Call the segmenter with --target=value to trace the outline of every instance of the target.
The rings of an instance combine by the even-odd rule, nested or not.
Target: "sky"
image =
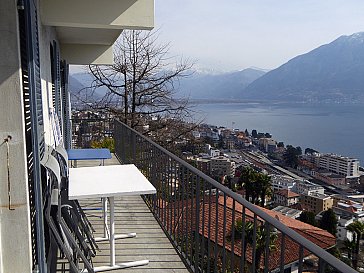
[[[250,67],[256,67],[264,69],[274,69],[294,57],[305,53],[321,45],[326,44],[341,36],[364,31],[364,0],[155,0],[155,27],[159,32],[160,43],[170,43],[170,54],[176,56],[194,60],[196,69],[209,69],[219,72],[240,70]]]

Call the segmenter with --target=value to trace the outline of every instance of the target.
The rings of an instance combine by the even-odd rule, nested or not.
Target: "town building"
[[[346,184],[346,180],[345,176],[338,174],[333,173],[329,171],[320,169],[321,170],[312,171],[311,174],[313,177],[330,185],[338,186],[342,186]]]
[[[215,173],[219,175],[225,176],[226,175],[232,177],[234,177],[236,168],[235,163],[235,162],[230,160],[230,159],[223,156],[219,156],[217,157],[211,158],[211,173]]]
[[[347,178],[359,178],[360,174],[359,173],[359,166],[360,164],[358,159],[346,157],[334,154],[318,154],[316,157],[316,166],[319,168],[323,169],[328,170],[337,174],[345,176]]]
[[[275,205],[279,205],[286,206],[288,207],[298,203],[299,201],[300,195],[287,189],[280,189],[282,190],[278,190],[273,193],[273,200]]]
[[[315,193],[305,194],[301,194],[301,196],[300,201],[303,207],[307,208],[308,211],[311,211],[317,214],[330,208],[332,208],[333,204],[333,198],[328,195],[324,194],[317,193],[313,192]]]
[[[338,199],[338,196],[333,195],[333,209],[337,216],[344,218],[352,218],[360,221],[364,221],[364,211],[363,204],[361,203],[355,202],[351,200],[347,199]]]
[[[208,175],[210,175],[211,171],[211,161],[210,159],[202,158],[198,158],[200,157],[196,158],[195,157],[194,161],[196,165],[196,168],[200,170],[204,173]]]
[[[314,193],[323,194],[324,194],[324,188],[321,186],[307,180],[296,180],[296,182],[294,186],[293,186],[291,190],[299,194],[304,194],[309,195]]]
[[[270,175],[272,187],[273,191],[275,191],[283,189],[292,189],[294,186],[296,182],[295,179],[291,178],[290,176],[282,175],[278,175],[272,174],[274,175]]]
[[[258,142],[259,143],[259,147],[265,152],[269,154],[270,153],[274,153],[277,147],[277,142],[274,140],[270,138],[260,138]]]
[[[282,206],[278,206],[274,208],[271,210],[280,213],[285,216],[295,219],[298,219],[303,211],[295,209],[288,207]]]

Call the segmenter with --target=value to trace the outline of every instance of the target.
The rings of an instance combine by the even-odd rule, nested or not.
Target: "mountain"
[[[70,74],[68,80],[68,87],[70,92],[72,93],[76,93],[80,90],[86,87],[85,86],[82,82],[81,84],[81,82],[76,75],[74,75]]]
[[[239,92],[255,80],[265,74],[265,71],[249,68],[241,71],[219,74],[204,73],[199,71],[197,71],[189,77],[182,79],[178,88],[178,96],[188,96],[193,99],[226,99],[239,98]]]
[[[342,36],[330,43],[319,47],[305,54],[296,57],[279,67],[267,73],[250,84],[245,90],[241,91],[242,96],[246,99],[278,100],[308,102],[355,102],[359,101],[364,102],[364,32],[359,32],[349,36]]]
[[[102,98],[106,92],[105,88],[101,87],[94,91],[89,88],[92,84],[93,78],[89,73],[83,72],[75,73],[69,75],[69,89],[71,96],[71,100],[73,105],[81,105],[85,103],[91,103],[98,100]]]

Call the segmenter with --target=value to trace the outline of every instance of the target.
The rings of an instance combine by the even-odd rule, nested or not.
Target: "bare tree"
[[[149,132],[158,130],[164,128],[177,120],[182,121],[191,116],[191,111],[188,98],[176,98],[176,87],[180,79],[191,74],[192,63],[188,61],[182,60],[178,63],[173,63],[174,58],[170,58],[168,55],[169,44],[160,45],[157,41],[158,36],[156,32],[151,32],[132,30],[130,31],[124,31],[116,43],[114,50],[114,64],[109,66],[99,66],[93,65],[89,66],[89,70],[94,78],[92,85],[92,91],[102,87],[106,90],[105,95],[97,102],[99,107],[107,108],[120,118],[123,122],[134,128],[144,125],[149,124],[152,118],[160,121],[149,127]],[[187,126],[186,129],[191,131],[191,126]]]

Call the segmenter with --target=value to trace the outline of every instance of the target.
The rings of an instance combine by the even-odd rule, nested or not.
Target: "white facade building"
[[[310,195],[315,193],[320,194],[324,194],[324,188],[321,186],[306,180],[296,180],[296,182],[294,186],[291,190],[299,194],[303,194]]]
[[[271,182],[273,191],[284,189],[289,189],[289,190],[293,188],[296,182],[295,179],[292,178],[288,176],[282,175],[271,175]]]
[[[347,178],[355,178],[360,176],[359,171],[359,166],[360,164],[358,159],[351,158],[338,155],[334,154],[319,154],[316,158],[316,165],[320,168],[325,169],[344,176]]]

